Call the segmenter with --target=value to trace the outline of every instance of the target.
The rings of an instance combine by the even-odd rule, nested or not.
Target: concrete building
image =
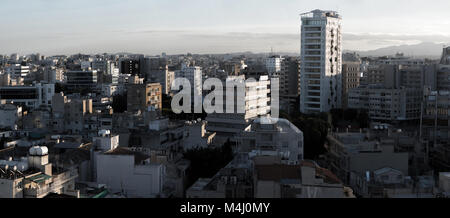
[[[24,79],[21,77],[16,78],[12,78],[10,74],[0,72],[0,87],[7,86],[17,86],[24,85]]]
[[[434,180],[432,176],[419,176],[414,179],[400,171],[390,167],[386,167],[371,171],[367,171],[364,175],[359,175],[355,173],[351,173],[351,186],[357,195],[364,198],[435,198],[436,194],[434,184]]]
[[[355,88],[359,87],[360,83],[360,78],[362,73],[360,68],[361,64],[361,60],[357,57],[352,57],[354,58],[344,58],[344,60],[342,66],[342,106],[345,110],[348,106],[348,94],[349,90]]]
[[[255,163],[254,181],[255,198],[354,198],[352,191],[350,188],[344,186],[340,180],[332,173],[328,170],[320,167],[315,163],[310,161],[304,161],[298,165],[285,165],[278,163]]]
[[[442,193],[443,191],[443,195],[447,197],[449,197],[450,195],[450,173],[448,172],[442,172],[440,173],[439,174],[439,188]]]
[[[123,74],[140,75],[140,70],[141,68],[139,60],[131,59],[124,59],[120,61],[120,73]]]
[[[10,158],[6,160],[0,160],[0,198],[43,198],[52,193],[69,195],[75,197],[79,197],[79,191],[75,189],[75,180],[78,176],[77,171],[60,168],[53,165],[49,161],[48,147],[43,146],[34,146],[29,149],[27,156],[14,160]]]
[[[280,78],[280,73],[282,69],[282,63],[284,59],[283,57],[279,56],[271,56],[265,60],[265,66],[268,73],[271,78],[274,77]]]
[[[10,75],[14,78],[21,77],[23,78],[29,75],[30,73],[30,66],[24,66],[20,64],[13,64],[5,69],[5,73],[9,74]]]
[[[211,133],[206,131],[206,128],[207,122],[200,119],[198,120],[190,121],[186,121],[185,124],[187,131],[187,135],[188,135],[184,140],[183,144],[184,146],[183,150],[188,150],[196,148],[206,148],[210,145],[211,145],[215,137],[216,133]]]
[[[71,88],[92,88],[96,86],[98,81],[97,72],[96,70],[87,70],[85,71],[69,71],[65,73],[66,77],[66,84]]]
[[[80,133],[84,130],[86,129],[85,122],[85,116],[88,114],[92,114],[93,112],[92,103],[92,99],[72,98],[70,98],[66,100],[68,101],[64,104],[64,122],[65,130],[72,133]]]
[[[342,80],[341,76],[342,66],[342,44],[341,18],[338,12],[315,10],[301,15],[302,22],[301,31],[301,75],[300,111],[303,113],[310,113],[327,112],[334,108],[341,108]]]
[[[246,81],[245,76],[241,76],[233,77],[228,77],[227,83],[233,84],[233,82],[241,83],[245,90],[245,101],[245,105],[244,103],[245,109],[244,113],[239,113],[236,109],[237,101],[240,99],[235,98],[233,113],[229,113],[226,109],[232,105],[229,102],[227,107],[226,95],[224,98],[224,105],[223,113],[212,113],[208,114],[206,119],[208,123],[206,129],[209,132],[216,132],[215,143],[221,144],[226,142],[227,140],[236,141],[235,137],[245,129],[252,120],[268,114],[270,110],[269,104],[270,100],[269,94],[270,92],[270,81],[268,76],[261,76],[257,82],[256,80],[250,81],[251,80]],[[234,90],[236,86],[228,87],[228,86],[223,89],[229,89],[231,93],[238,94]]]
[[[348,108],[357,109],[362,109],[367,110],[371,119],[379,121],[402,121],[419,120],[421,112],[421,102],[423,97],[421,89],[409,88],[386,88],[381,85],[360,85],[362,86],[350,90],[348,94]]]
[[[155,83],[160,83],[162,87],[162,93],[168,95],[170,94],[171,90],[171,85],[175,78],[175,72],[168,69],[168,68],[167,64],[164,69],[152,70],[147,77],[148,82]]]
[[[409,154],[406,152],[395,152],[395,142],[385,138],[375,138],[375,134],[373,137],[368,133],[334,133],[328,136],[329,145],[327,147],[328,151],[327,156],[328,168],[333,172],[346,184],[354,184],[355,179],[356,177],[365,178],[366,172],[372,172],[385,167],[389,167],[397,170],[403,173],[403,175],[408,175],[409,163]],[[358,189],[354,189],[355,193],[358,193]]]
[[[430,163],[433,167],[441,171],[446,171],[450,170],[450,146],[449,142],[450,136],[450,117],[449,113],[450,103],[450,91],[427,91],[425,94],[424,107],[424,111],[422,119],[422,125],[421,130],[423,139],[426,141],[429,147]]]
[[[46,84],[36,83],[31,86],[10,86],[0,87],[0,99],[5,100],[12,103],[16,105],[20,105],[25,106],[29,108],[37,108],[41,106],[51,106],[51,102],[55,91],[55,87],[54,84]]]
[[[17,128],[18,121],[21,119],[22,115],[22,107],[11,104],[7,104],[3,102],[0,105],[0,127],[1,129],[5,129],[16,130]]]
[[[382,85],[387,88],[398,88],[403,87],[410,88],[423,89],[424,86],[431,87],[436,87],[436,65],[430,65],[420,64],[412,65],[374,64],[370,64],[362,79],[364,85]]]
[[[43,78],[45,82],[50,83],[61,83],[65,81],[64,76],[63,69],[54,67],[55,66],[51,66],[44,69],[43,74]]]
[[[198,105],[195,104],[202,104],[203,97],[202,94],[203,87],[202,72],[202,68],[197,66],[188,66],[184,63],[181,68],[181,70],[175,72],[175,79],[178,78],[183,78],[187,79],[190,83],[191,87],[191,104],[193,108]]]
[[[148,108],[153,108],[153,110],[162,110],[162,88],[161,84],[157,83],[150,83],[148,84],[127,84],[127,111],[132,112],[140,110],[141,111],[146,111],[150,109]]]
[[[162,192],[165,170],[163,164],[154,164],[150,163],[149,157],[138,152],[134,152],[124,148],[116,148],[116,149],[97,155],[97,162],[96,171],[98,184],[106,184],[107,188],[113,193],[120,193],[127,197],[147,198],[158,197]]]
[[[238,153],[233,160],[218,172],[212,178],[200,178],[190,187],[186,191],[186,198],[236,198],[240,199],[245,198],[254,198],[253,175],[253,164],[247,153]]]
[[[271,155],[281,157],[281,164],[298,165],[303,159],[303,150],[304,146],[303,137],[303,133],[294,125],[287,120],[283,119],[263,118],[260,118],[255,120],[242,132],[238,138],[238,150],[241,152],[248,152],[252,155],[258,156],[263,155]],[[261,121],[265,119],[266,123]]]
[[[280,103],[280,109],[290,113],[293,111],[298,111],[298,104],[297,104],[300,93],[300,60],[295,57],[285,57],[281,63],[280,80],[280,89],[279,93]]]

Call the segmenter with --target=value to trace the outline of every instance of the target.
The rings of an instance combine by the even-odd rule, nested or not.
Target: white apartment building
[[[28,66],[23,66],[20,64],[15,64],[10,66],[5,69],[5,73],[9,74],[13,77],[15,78],[18,77],[26,77],[30,72],[30,67]]]
[[[226,108],[231,106],[224,97],[224,113],[209,113],[206,119],[208,123],[206,130],[209,132],[216,132],[215,142],[220,144],[225,142],[229,139],[234,142],[236,136],[245,129],[252,120],[268,114],[270,110],[270,104],[269,106],[270,99],[269,95],[270,91],[270,81],[268,76],[260,76],[259,81],[255,80],[245,80],[245,76],[240,76],[228,77],[227,82],[231,84],[234,82],[241,83],[245,83],[245,113],[238,113],[235,109],[233,113],[226,113]],[[237,106],[237,98],[235,97],[234,105]],[[224,89],[234,89],[234,87],[227,87]],[[233,93],[236,97],[236,92]]]
[[[301,78],[300,111],[304,113],[310,113],[327,112],[334,108],[341,108],[342,83],[341,79],[342,61],[342,47],[341,16],[336,12],[330,11],[315,10],[301,15],[302,24],[301,31]]]

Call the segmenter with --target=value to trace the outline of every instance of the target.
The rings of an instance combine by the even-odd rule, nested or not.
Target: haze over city
[[[365,0],[316,1],[292,0],[271,1],[267,0],[219,0],[215,1],[203,0],[184,1],[180,0],[133,0],[129,1],[109,0],[89,1],[85,0],[73,1],[38,0],[34,1],[14,0],[4,0],[0,9],[2,21],[0,27],[5,34],[0,35],[1,53],[15,53],[26,54],[34,52],[40,52],[47,55],[79,53],[130,52],[149,54],[159,54],[164,51],[169,54],[190,53],[221,53],[249,51],[254,52],[268,52],[272,49],[277,52],[287,52],[298,53],[300,48],[300,13],[319,8],[339,11],[343,18],[343,37],[344,49],[362,51],[397,45],[410,45],[424,42],[443,43],[450,43],[450,29],[444,27],[450,26],[447,0],[434,0],[432,4],[425,4],[418,0],[377,1]]]

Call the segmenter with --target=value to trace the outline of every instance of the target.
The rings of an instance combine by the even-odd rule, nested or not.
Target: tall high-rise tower
[[[342,58],[342,44],[341,21],[341,17],[336,11],[329,11],[315,10],[301,15],[302,24],[301,29],[301,48],[300,99],[300,111],[303,113],[310,113],[327,112],[334,108],[341,108],[342,82],[341,78]]]

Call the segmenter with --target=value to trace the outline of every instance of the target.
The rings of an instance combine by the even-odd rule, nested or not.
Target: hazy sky
[[[336,10],[343,16],[344,49],[353,50],[367,50],[399,44],[416,44],[422,42],[450,43],[450,1],[446,0],[272,0],[0,0],[0,54],[18,53],[23,54],[38,52],[49,55],[55,54],[120,52],[124,51],[148,54],[159,54],[164,51],[170,54],[191,52],[196,53],[219,53],[245,51],[268,52],[273,47],[274,51],[298,52],[300,45],[300,13],[315,9]]]

